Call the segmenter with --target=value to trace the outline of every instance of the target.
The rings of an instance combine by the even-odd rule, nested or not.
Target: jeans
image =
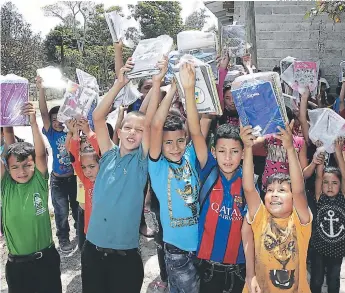
[[[245,280],[246,274],[245,264],[223,266],[219,267],[203,260],[200,269],[200,279],[201,277],[200,286],[200,293],[238,293],[242,292],[245,284]]]
[[[65,239],[69,239],[69,233],[70,229],[68,221],[69,209],[69,205],[72,211],[72,215],[76,224],[78,219],[78,202],[76,201],[77,191],[77,184],[75,175],[68,177],[56,177],[52,172],[50,181],[52,202],[54,209],[55,218],[56,226],[57,230],[56,235],[60,241]]]
[[[193,252],[186,254],[172,254],[168,252],[166,248],[164,250],[165,254],[166,270],[167,268],[169,287],[169,293],[199,293],[200,281],[196,266],[195,265],[196,258]]]
[[[144,270],[142,260],[140,255],[138,249],[122,250],[112,253],[101,252],[97,247],[87,240],[86,240],[83,247],[81,257],[82,273],[81,271],[82,283],[82,293],[113,293],[117,292],[122,293],[140,293],[144,276]]]
[[[327,267],[327,271],[326,275],[327,279],[328,293],[339,293],[340,289],[340,274],[342,262],[343,258],[337,258],[327,257],[320,254],[314,250],[311,259],[311,273],[310,288],[312,293],[322,293],[322,288],[324,281],[325,270]]]
[[[31,261],[18,263],[7,261],[5,270],[6,274],[6,279],[8,286],[8,293],[62,293],[61,281],[60,274],[61,276],[60,267],[60,256],[54,246],[45,251],[42,258]]]
[[[77,229],[78,243],[78,247],[80,251],[81,251],[86,238],[86,236],[84,232],[84,211],[79,205],[78,207],[78,216]]]

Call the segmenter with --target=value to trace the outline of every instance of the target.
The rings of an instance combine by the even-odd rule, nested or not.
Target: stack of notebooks
[[[318,141],[322,142],[326,152],[331,153],[335,152],[334,144],[335,140],[339,137],[345,137],[345,119],[344,119],[334,111],[328,108],[321,108],[323,109],[308,110],[308,113],[310,120],[309,136],[314,144]]]
[[[195,96],[197,109],[199,113],[208,114],[222,115],[222,111],[217,90],[212,71],[211,66],[207,64],[202,64],[195,67],[196,73]],[[185,110],[185,97],[184,92],[181,81],[179,71],[176,71],[174,74],[177,81],[177,85],[178,91]]]
[[[29,125],[29,117],[21,114],[21,109],[24,104],[29,101],[29,84],[27,79],[18,76],[13,74],[9,74],[5,76],[0,76],[1,100],[1,111],[0,126],[4,127],[9,126],[24,126]]]
[[[221,32],[221,40],[222,52],[227,53],[232,57],[243,57],[246,53],[246,49],[247,47],[246,42],[245,27],[242,25],[230,25],[226,26],[223,26]]]
[[[215,34],[211,32],[193,31],[183,31],[177,34],[177,42],[178,50],[181,55],[185,55],[186,54],[191,55],[206,64],[210,64],[215,79],[218,80],[218,70],[216,61],[217,55],[217,39]]]
[[[134,79],[146,77],[158,74],[160,70],[156,66],[158,62],[162,60],[164,55],[167,56],[170,51],[173,44],[173,39],[167,35],[163,35],[156,38],[141,40],[135,50],[132,56],[132,60],[134,63],[134,67],[127,75],[129,79]]]
[[[254,130],[254,135],[258,136],[262,136],[279,132],[278,127],[285,128],[285,123],[288,122],[285,105],[278,73],[272,72],[264,72],[238,77],[232,84],[232,88],[231,90],[235,105],[239,115],[241,122],[243,126],[251,125]]]

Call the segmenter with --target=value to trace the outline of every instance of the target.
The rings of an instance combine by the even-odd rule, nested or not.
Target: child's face
[[[121,142],[121,148],[122,146],[125,150],[130,151],[134,150],[138,148],[142,141],[142,137],[143,137],[145,117],[129,116],[131,117],[125,118],[125,120],[122,128],[118,130],[118,135]]]
[[[225,108],[231,111],[235,111],[236,109],[233,99],[232,95],[231,90],[227,90],[224,94],[224,98]]]
[[[51,120],[52,128],[57,131],[63,131],[64,129],[63,124],[57,120],[57,114],[52,114],[51,116]]]
[[[145,80],[141,88],[140,87],[140,92],[143,94],[143,98],[145,98],[147,94],[150,90],[152,87],[152,81],[150,78],[149,80]]]
[[[232,175],[234,171],[238,168],[243,157],[243,149],[241,144],[238,140],[223,138],[217,140],[216,146],[214,151],[213,149],[213,154],[217,161],[219,167],[222,172],[227,178]]]
[[[341,183],[339,179],[335,174],[331,173],[324,173],[323,177],[322,188],[322,192],[326,195],[330,197],[332,197],[337,196],[340,191],[340,187]]]
[[[277,218],[286,218],[290,216],[292,212],[293,208],[293,198],[289,182],[285,181],[281,183],[275,181],[267,186],[267,191],[265,197],[265,206],[268,211],[272,215]]]
[[[178,130],[174,131],[164,131],[163,134],[162,155],[163,153],[164,157],[173,162],[179,162],[184,154],[186,146],[186,134],[185,130]]]
[[[27,158],[24,161],[20,162],[17,161],[17,157],[13,155],[11,155],[8,159],[8,166],[10,175],[14,181],[21,184],[26,183],[30,181],[34,174],[34,172],[35,164],[31,155]]]
[[[94,182],[96,179],[99,169],[99,163],[96,161],[95,156],[95,155],[91,153],[92,154],[83,154],[81,157],[81,164],[84,175],[92,182]]]

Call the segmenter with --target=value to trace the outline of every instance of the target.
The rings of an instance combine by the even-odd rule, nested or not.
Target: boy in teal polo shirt
[[[158,63],[161,72],[153,77],[153,83],[152,94],[146,115],[135,111],[128,114],[122,122],[121,128],[117,132],[121,142],[119,147],[115,145],[110,138],[106,124],[106,118],[114,99],[120,91],[129,81],[124,74],[134,68],[130,58],[121,70],[117,80],[93,113],[93,117],[97,139],[102,154],[99,171],[95,183],[93,198],[93,206],[87,234],[81,257],[82,269],[82,279],[83,293],[114,292],[122,292],[139,293],[141,288],[144,274],[142,261],[138,252],[139,238],[139,229],[144,199],[144,188],[147,181],[147,156],[150,139],[150,125],[159,103],[160,95],[160,84],[167,70],[167,60]]]
[[[6,268],[6,278],[10,293],[44,293],[48,292],[58,293],[62,292],[60,274],[60,257],[53,244],[48,204],[48,174],[45,145],[36,121],[34,106],[28,102],[23,109],[23,115],[30,115],[30,122],[32,130],[34,145],[26,142],[20,142],[10,145],[5,156],[7,169],[1,160],[1,187],[2,215],[5,239],[9,252]],[[12,142],[11,137],[6,138],[12,132],[5,130],[5,139]]]

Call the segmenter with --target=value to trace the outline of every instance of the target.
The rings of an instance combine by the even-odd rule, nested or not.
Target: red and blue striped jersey
[[[200,212],[199,223],[199,231],[198,235],[199,239],[197,253],[198,258],[226,264],[241,264],[245,263],[245,258],[242,241],[241,231],[243,220],[247,210],[242,185],[242,169],[240,166],[231,180],[227,180],[224,175],[220,173],[219,177],[210,194],[204,203]]]

